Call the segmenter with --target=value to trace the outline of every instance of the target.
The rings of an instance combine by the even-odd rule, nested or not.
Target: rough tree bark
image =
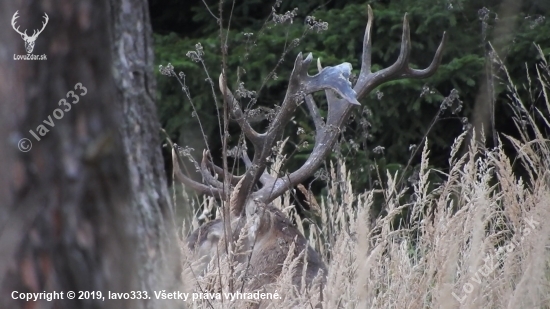
[[[124,116],[121,128],[127,160],[128,160],[133,200],[132,205],[132,212],[137,222],[137,240],[140,264],[144,266],[140,268],[139,278],[143,289],[149,290],[165,288],[176,288],[180,273],[177,240],[175,236],[174,215],[167,188],[164,166],[160,149],[160,128],[155,103],[155,89],[153,39],[147,0],[111,0],[111,16],[113,17],[112,46],[117,99],[123,110]],[[154,306],[166,306],[165,301]]]
[[[0,28],[0,299],[0,308],[156,308],[173,306],[168,302],[109,300],[67,300],[67,291],[103,291],[129,292],[133,290],[147,290],[153,299],[152,291],[174,285],[178,276],[173,239],[171,212],[159,148],[158,124],[154,103],[151,32],[145,0],[112,1],[81,0],[77,1],[4,1],[0,3],[0,20],[9,21],[18,10],[20,29],[40,29],[44,14],[48,14],[49,22],[37,39],[33,54],[48,56],[46,61],[15,61],[14,54],[26,54],[23,40],[12,28]],[[49,302],[28,302],[12,299],[12,291],[25,292],[64,292],[64,300]],[[18,146],[27,149],[31,141],[33,147],[27,152],[18,151]],[[41,137],[39,125],[49,130]],[[28,131],[32,129],[40,141]]]

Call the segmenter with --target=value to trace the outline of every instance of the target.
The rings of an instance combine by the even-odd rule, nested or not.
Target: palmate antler
[[[389,67],[373,73],[371,69],[371,45],[372,11],[369,6],[368,11],[369,18],[364,38],[361,71],[353,88],[350,81],[351,65],[347,63],[324,68],[317,62],[319,73],[313,76],[306,74],[313,59],[310,53],[305,59],[301,53],[297,56],[284,99],[274,118],[264,133],[257,132],[250,124],[239,102],[228,88],[224,74],[220,76],[219,85],[232,117],[237,122],[245,136],[253,146],[254,154],[251,160],[244,149],[240,155],[247,172],[238,176],[228,173],[213,163],[208,152],[204,150],[201,162],[194,162],[197,169],[202,174],[203,183],[195,181],[183,174],[179,168],[179,158],[173,149],[173,161],[176,179],[199,192],[220,198],[228,202],[230,211],[224,208],[222,217],[203,225],[189,235],[187,239],[188,246],[193,252],[195,260],[204,262],[203,271],[211,261],[216,262],[221,255],[246,263],[244,270],[236,274],[230,274],[229,278],[242,278],[242,283],[248,291],[268,288],[284,273],[283,267],[290,253],[297,262],[297,267],[292,275],[292,284],[299,287],[304,284],[313,289],[325,283],[327,269],[321,256],[309,245],[306,239],[281,211],[270,204],[276,198],[313,175],[330,153],[353,110],[367,94],[382,83],[403,78],[424,78],[433,74],[441,62],[445,34],[430,66],[423,71],[409,68],[410,44],[409,27],[406,14],[403,21],[403,32],[400,55],[395,63]],[[268,160],[276,143],[281,140],[284,129],[300,104],[304,99],[316,130],[314,147],[306,162],[295,171],[282,177],[274,177],[267,173]],[[328,102],[328,114],[325,122],[321,116],[312,94],[323,89]],[[258,181],[262,184],[261,188],[253,191]],[[212,174],[222,176],[223,182]],[[205,255],[210,259],[202,260]],[[247,237],[241,238],[243,232]]]
[[[400,54],[397,60],[393,65],[373,73],[371,69],[371,34],[373,14],[369,5],[368,10],[368,21],[364,38],[361,71],[353,88],[349,79],[351,72],[351,64],[345,63],[332,67],[322,68],[318,61],[319,74],[310,77],[307,72],[313,58],[311,53],[304,59],[301,53],[297,56],[283,103],[265,133],[256,132],[247,120],[239,103],[227,86],[224,78],[224,74],[220,75],[219,84],[232,115],[239,125],[244,134],[254,147],[254,155],[251,162],[243,157],[247,170],[242,176],[227,175],[234,184],[237,179],[241,181],[241,187],[232,204],[235,205],[231,212],[236,215],[240,215],[247,200],[252,199],[268,204],[286,191],[304,181],[316,171],[329,154],[355,106],[359,105],[359,101],[375,88],[388,81],[406,78],[426,78],[435,73],[441,61],[445,37],[445,33],[432,61],[428,68],[420,70],[410,68],[409,63],[411,46],[409,26],[406,13],[403,20],[403,30]],[[272,148],[281,137],[284,129],[303,99],[305,101],[316,128],[315,143],[312,152],[304,164],[297,170],[283,177],[275,178],[265,173]],[[223,170],[205,157],[203,161],[202,172],[206,185],[196,182],[180,173],[178,179],[185,184],[202,193],[220,197],[227,196],[222,183],[210,177],[204,177],[206,173],[211,176],[210,170],[223,177]],[[321,90],[325,91],[328,104],[328,114],[326,124],[320,115],[312,94]],[[253,187],[259,180],[263,185],[261,189],[253,192]],[[333,93],[339,94],[340,99]]]

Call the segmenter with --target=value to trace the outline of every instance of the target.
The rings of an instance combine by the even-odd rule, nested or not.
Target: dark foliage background
[[[470,126],[474,117],[474,106],[482,81],[490,78],[495,96],[494,118],[496,131],[514,135],[515,129],[512,124],[504,86],[499,81],[505,75],[491,54],[490,43],[494,46],[500,43],[499,55],[520,87],[529,87],[526,68],[534,72],[538,54],[534,43],[540,44],[546,54],[550,53],[550,2],[545,0],[525,0],[514,14],[499,16],[504,2],[500,0],[413,0],[391,1],[310,1],[288,0],[268,3],[262,0],[223,2],[223,25],[226,30],[229,24],[227,65],[233,91],[238,90],[240,80],[246,89],[256,92],[257,106],[275,107],[282,99],[295,56],[301,51],[321,58],[324,65],[335,65],[345,61],[353,64],[354,72],[358,73],[362,39],[367,20],[367,3],[372,6],[374,13],[373,62],[376,70],[388,66],[395,61],[399,53],[403,15],[407,12],[411,27],[412,50],[411,61],[416,67],[426,67],[430,62],[445,30],[449,34],[442,65],[435,76],[425,80],[403,80],[386,83],[371,93],[358,109],[342,139],[340,150],[334,152],[345,156],[351,170],[355,188],[360,191],[377,186],[376,166],[394,171],[403,170],[426,133],[431,149],[431,164],[445,170],[450,145],[455,137]],[[219,26],[214,16],[219,13],[218,1],[206,0],[207,8],[202,0],[151,0],[150,5],[155,41],[156,65],[171,63],[177,72],[182,71],[192,99],[192,105],[175,79],[158,74],[158,105],[162,125],[171,137],[180,144],[191,146],[197,158],[205,147],[199,121],[216,160],[219,156],[221,146],[218,116],[223,107],[213,99],[213,88],[219,98],[217,82],[221,69]],[[313,144],[313,125],[304,112],[297,114],[286,132],[290,139],[287,152],[295,154],[285,167],[291,170],[304,160]],[[199,42],[205,52],[203,57],[209,76],[201,65],[185,55],[194,49]],[[271,13],[284,14],[297,8],[292,23],[275,23]],[[329,24],[326,31],[307,30],[312,23],[308,15]],[[512,30],[505,33],[494,32],[496,23],[510,23]],[[417,153],[405,175],[405,180],[414,175]],[[539,104],[537,98],[529,98],[528,91],[524,89],[525,102],[531,102],[531,108]],[[238,139],[237,126],[230,126],[234,144]],[[445,110],[441,110],[442,101],[450,103]],[[256,125],[261,127],[268,123],[264,120]],[[489,137],[488,147],[495,144]],[[268,77],[275,67],[275,76]],[[436,115],[438,119],[430,130]],[[212,79],[214,87],[209,83],[208,78]]]

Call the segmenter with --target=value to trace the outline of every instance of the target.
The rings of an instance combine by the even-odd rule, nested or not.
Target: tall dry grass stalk
[[[523,135],[518,139],[503,135],[518,151],[515,161],[506,154],[502,148],[488,149],[473,142],[469,145],[462,145],[467,133],[458,136],[450,148],[449,166],[447,171],[429,169],[429,149],[426,143],[423,149],[419,176],[410,199],[403,198],[410,190],[397,188],[399,175],[388,174],[384,189],[354,195],[346,165],[341,161],[331,166],[326,198],[321,201],[321,224],[309,227],[309,238],[312,246],[322,254],[328,266],[327,283],[324,288],[322,302],[317,295],[321,285],[314,285],[313,290],[298,289],[291,284],[291,274],[296,261],[286,260],[283,274],[270,290],[279,292],[282,298],[269,303],[269,308],[315,308],[321,301],[324,308],[458,308],[485,309],[550,308],[550,145],[543,132],[550,129],[550,121],[547,117],[550,107],[548,65],[541,52],[544,61],[537,68],[536,81],[540,86],[545,106],[535,106],[535,113],[529,113],[509,75],[510,104],[516,113],[514,122]],[[187,293],[211,291],[228,292],[241,291],[239,283],[246,265],[235,263],[222,254],[210,264],[206,273],[197,273],[183,244],[183,280]],[[241,308],[251,303],[223,300],[187,301],[188,308]],[[384,217],[373,218],[371,210],[377,193],[384,197]],[[295,217],[288,196],[274,203]],[[428,181],[431,173],[444,174],[445,181],[435,186]],[[525,178],[514,174],[513,166],[519,164],[526,170]],[[403,220],[399,227],[393,226],[397,218]],[[299,228],[304,231],[303,223],[298,220]],[[467,152],[458,151],[462,147],[467,147]]]

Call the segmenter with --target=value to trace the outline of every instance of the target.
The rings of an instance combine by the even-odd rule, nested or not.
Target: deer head
[[[352,111],[367,94],[378,86],[388,81],[409,78],[427,78],[435,73],[440,64],[445,38],[445,33],[432,61],[428,68],[420,70],[410,68],[409,61],[411,47],[409,26],[406,13],[403,20],[403,30],[400,54],[396,62],[390,66],[376,72],[371,72],[371,33],[373,14],[369,5],[368,10],[368,21],[364,37],[360,73],[354,85],[349,80],[352,67],[347,63],[322,68],[317,60],[318,74],[311,76],[307,73],[313,59],[311,53],[305,57],[300,53],[296,58],[283,102],[265,132],[257,132],[250,124],[238,100],[228,88],[224,74],[220,74],[219,87],[228,105],[232,118],[237,122],[245,136],[253,146],[253,159],[249,158],[245,149],[240,157],[247,170],[241,175],[226,174],[223,169],[213,163],[208,152],[203,152],[202,162],[196,165],[204,181],[198,182],[183,174],[179,168],[177,151],[173,150],[175,179],[199,192],[225,200],[229,206],[223,217],[197,229],[188,238],[189,247],[200,255],[214,256],[216,252],[224,251],[219,245],[234,241],[243,225],[248,227],[248,248],[251,253],[249,276],[255,280],[251,288],[258,288],[276,281],[291,243],[295,244],[295,256],[307,252],[307,284],[311,283],[318,274],[326,272],[325,264],[316,252],[308,246],[307,241],[281,212],[270,204],[273,200],[314,174],[331,152]],[[303,165],[290,174],[279,177],[270,176],[266,171],[272,148],[282,137],[284,129],[299,105],[304,100],[316,130],[313,150]],[[324,121],[312,94],[324,90],[328,105],[328,115]],[[298,270],[294,283],[299,286],[302,271]]]
[[[25,46],[26,52],[30,54],[33,50],[35,45],[35,41],[38,36],[44,29],[48,22],[49,18],[47,14],[45,12],[44,15],[45,20],[46,21],[42,22],[42,29],[38,31],[37,30],[33,30],[33,34],[29,37],[26,33],[27,29],[23,32],[19,32],[19,25],[16,29],[16,19],[19,18],[18,13],[18,11],[16,11],[12,18],[12,19],[11,23],[14,30],[21,35],[21,36],[25,42]]]

